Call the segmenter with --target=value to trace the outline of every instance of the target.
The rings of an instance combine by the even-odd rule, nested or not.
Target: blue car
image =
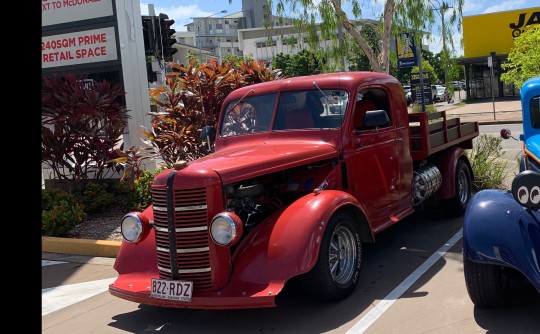
[[[531,169],[540,172],[540,76],[527,80],[522,87],[521,94],[521,98],[523,121],[523,134],[521,134],[519,140],[524,141],[524,152],[520,159],[520,171]],[[500,135],[505,139],[511,138],[511,133],[509,129],[502,129]]]
[[[540,294],[540,120],[540,76],[526,81],[521,90],[521,96],[523,119],[523,134],[519,137],[524,143],[524,150],[520,163],[520,173],[514,177],[510,191],[490,189],[481,191],[474,195],[465,211],[463,233],[463,255],[465,282],[470,299],[476,306],[483,307],[503,306],[508,300],[509,283],[515,278],[525,278]],[[502,129],[501,135],[507,138],[511,137],[510,130]]]

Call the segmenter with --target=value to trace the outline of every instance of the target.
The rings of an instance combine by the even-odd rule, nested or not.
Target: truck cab
[[[404,219],[430,200],[438,201],[450,214],[462,214],[471,197],[472,171],[465,153],[478,133],[478,124],[447,118],[444,112],[429,114],[408,114],[403,88],[397,79],[387,74],[368,72],[343,72],[290,78],[243,87],[229,94],[224,101],[216,128],[205,129],[203,136],[214,149],[213,153],[193,161],[178,161],[172,168],[156,175],[152,187],[152,205],[142,212],[128,213],[122,223],[124,239],[115,263],[119,278],[108,288],[112,295],[131,301],[158,306],[203,309],[276,307],[276,297],[288,281],[297,277],[308,295],[318,300],[335,301],[348,297],[357,285],[362,263],[363,244],[375,242],[376,234]]]

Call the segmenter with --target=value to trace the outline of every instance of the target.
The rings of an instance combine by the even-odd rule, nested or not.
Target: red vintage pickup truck
[[[205,137],[212,141],[216,151],[198,160],[179,163],[155,177],[152,187],[152,205],[143,211],[128,213],[122,221],[123,241],[114,266],[119,275],[109,288],[111,295],[138,303],[167,307],[202,309],[222,309],[276,307],[276,298],[289,280],[298,279],[308,295],[319,300],[336,301],[348,297],[357,285],[362,265],[363,244],[376,242],[376,234],[404,219],[428,201],[437,201],[449,214],[462,215],[471,197],[473,173],[465,152],[479,132],[477,122],[462,123],[458,118],[447,118],[444,112],[427,113],[408,113],[404,91],[399,82],[391,75],[369,72],[344,72],[291,78],[244,87],[233,92],[225,99],[217,128],[205,129]]]

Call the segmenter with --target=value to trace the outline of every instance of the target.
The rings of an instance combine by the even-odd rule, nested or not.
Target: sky
[[[168,14],[169,18],[176,20],[173,28],[177,31],[186,31],[185,24],[191,23],[193,17],[205,17],[226,10],[225,14],[218,14],[212,17],[220,17],[241,11],[242,4],[242,0],[232,0],[231,5],[228,0],[159,0],[154,0],[151,2],[141,2],[141,15],[149,15],[148,10],[148,5],[153,3],[156,15],[160,13]],[[485,0],[464,0],[463,16],[467,16],[534,7],[539,7],[538,0],[505,0],[501,1]],[[382,11],[384,0],[373,0],[368,7],[363,6],[363,18],[367,18],[372,19],[377,17]],[[423,43],[429,45],[430,52],[437,53],[441,51],[441,38],[438,26],[440,27],[440,22],[433,27],[431,40],[425,40]],[[456,48],[455,52],[457,56],[463,56],[463,51],[459,46],[462,37],[461,33],[457,31],[457,27],[454,27],[455,34],[453,36]]]

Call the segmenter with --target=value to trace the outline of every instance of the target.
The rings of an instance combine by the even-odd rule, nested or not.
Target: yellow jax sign
[[[508,54],[510,50],[514,45],[514,38],[520,35],[523,30],[528,26],[534,24],[540,24],[540,7],[494,13],[468,16],[463,16],[463,26],[464,58],[479,57],[489,55],[491,51],[501,54]]]
[[[407,32],[403,32],[401,35],[396,38],[397,62],[397,68],[403,68],[408,67],[417,66],[416,48],[414,43],[414,39],[413,35],[412,35]]]

